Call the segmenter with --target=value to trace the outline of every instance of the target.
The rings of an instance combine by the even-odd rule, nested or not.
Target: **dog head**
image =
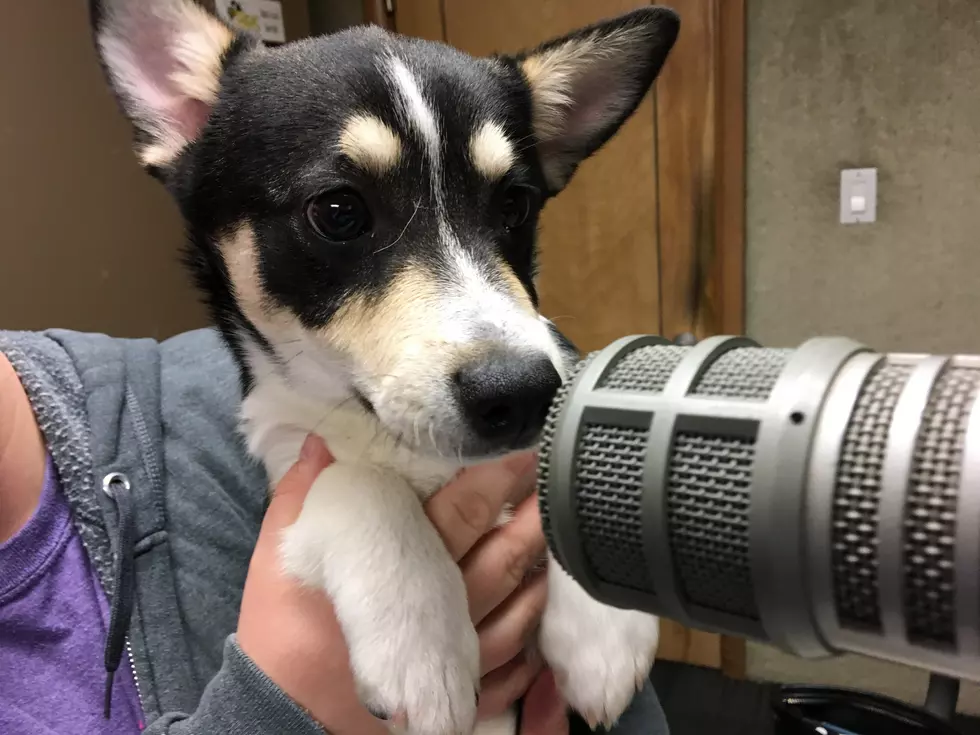
[[[678,34],[678,20],[670,10],[649,7],[585,28],[518,55],[475,58],[446,45],[412,39],[367,26],[269,49],[236,32],[189,0],[109,0],[94,4],[93,29],[103,68],[134,130],[137,158],[176,198],[189,232],[188,260],[218,325],[239,357],[247,387],[273,373],[314,404],[354,399],[390,434],[421,451],[478,459],[527,446],[537,438],[549,403],[565,374],[569,350],[553,326],[537,313],[535,238],[539,212],[548,199],[561,191],[580,164],[612,136],[649,90]]]

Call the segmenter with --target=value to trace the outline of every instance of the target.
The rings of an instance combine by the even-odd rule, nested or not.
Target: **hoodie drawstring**
[[[130,482],[124,474],[112,473],[103,478],[103,490],[114,503],[117,513],[116,538],[111,595],[111,613],[104,654],[104,663],[106,674],[104,696],[104,718],[110,719],[113,682],[115,673],[121,661],[132,613],[135,592],[134,575],[135,517]]]

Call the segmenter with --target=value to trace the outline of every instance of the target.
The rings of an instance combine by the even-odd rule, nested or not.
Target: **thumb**
[[[299,515],[306,497],[314,482],[322,471],[335,461],[321,437],[311,433],[307,437],[301,449],[298,459],[277,484],[264,517],[260,537],[271,533],[274,534],[293,523]]]

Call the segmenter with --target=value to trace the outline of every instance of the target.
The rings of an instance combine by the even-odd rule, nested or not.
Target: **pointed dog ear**
[[[143,166],[151,170],[169,168],[187,145],[199,136],[217,99],[222,72],[233,51],[254,44],[251,39],[238,35],[224,22],[191,0],[95,0],[91,7],[92,30],[102,67],[123,110],[136,129],[136,153]]]
[[[664,7],[647,7],[583,28],[512,57],[522,72],[531,92],[533,123],[539,155],[549,187],[555,194],[566,185],[580,163],[607,142],[634,111],[655,80],[677,38],[680,22],[675,12]]]

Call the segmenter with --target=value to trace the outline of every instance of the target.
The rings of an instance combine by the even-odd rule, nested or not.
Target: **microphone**
[[[678,346],[658,336],[640,335],[619,340],[581,361],[553,401],[546,423],[539,458],[539,504],[547,543],[561,566],[593,597],[608,604],[658,614],[699,629],[765,641],[806,659],[851,652],[903,663],[956,678],[980,680],[980,413],[976,399],[980,385],[980,355],[882,354],[848,338],[813,338],[794,349],[770,349],[744,337],[712,337],[694,346]]]

